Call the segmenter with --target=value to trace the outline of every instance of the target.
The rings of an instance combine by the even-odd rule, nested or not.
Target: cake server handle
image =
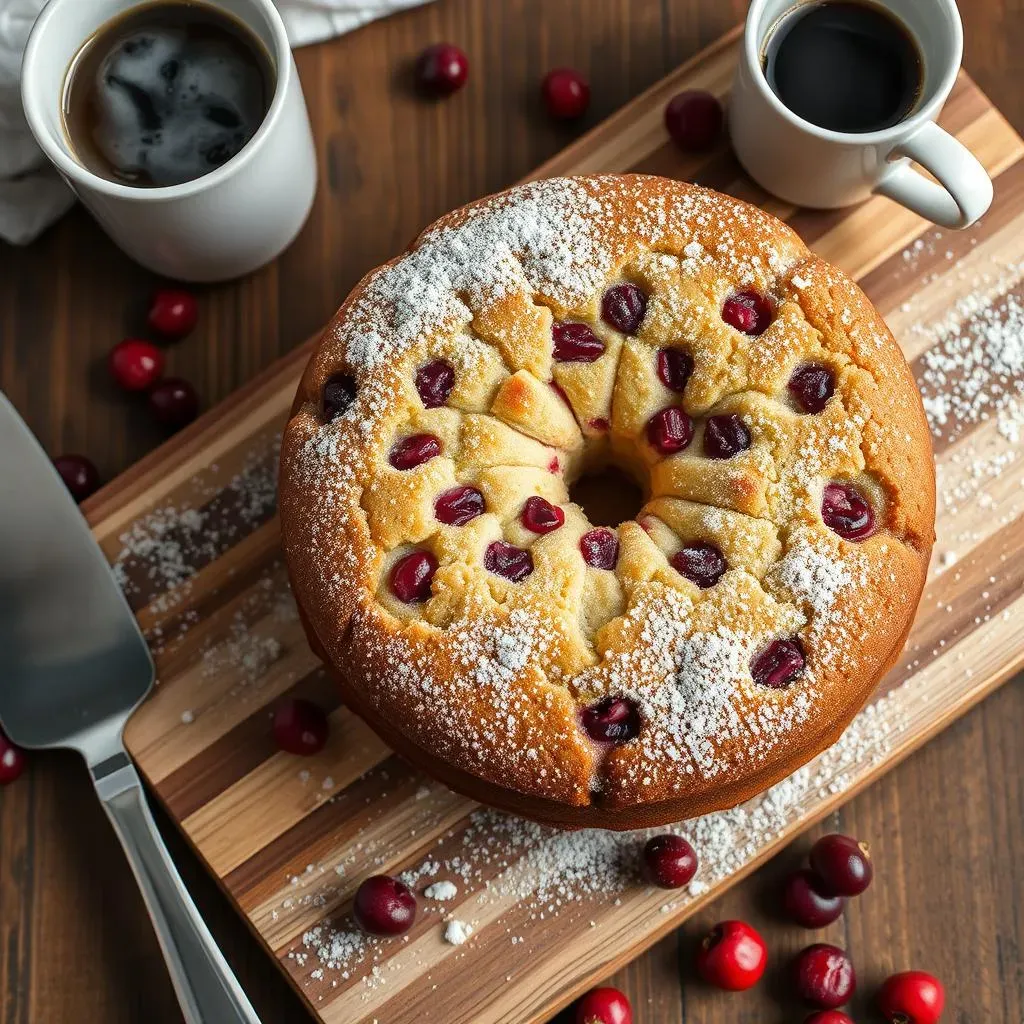
[[[91,768],[96,789],[124,849],[143,896],[169,970],[173,986],[187,1024],[260,1024],[259,1019],[188,893],[157,830],[137,772],[124,752]]]

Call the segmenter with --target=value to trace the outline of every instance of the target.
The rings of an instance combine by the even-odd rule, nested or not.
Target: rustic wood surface
[[[359,273],[400,247],[413,231],[444,209],[515,179],[570,140],[570,134],[547,125],[533,107],[533,86],[545,66],[569,62],[589,71],[596,90],[590,121],[601,118],[737,20],[743,5],[580,0],[575,3],[442,0],[437,6],[370,27],[355,36],[300,53],[300,64],[323,157],[325,181],[312,223],[280,264],[238,285],[213,290],[204,297],[204,330],[173,350],[172,367],[192,378],[212,403],[316,329]],[[842,827],[875,839],[881,855],[879,881],[846,918],[845,938],[870,977],[895,964],[925,962],[948,980],[961,1021],[1018,1021],[1022,1018],[1020,867],[1012,852],[1022,836],[1022,755],[1018,732],[1024,689],[1017,681],[843,811]],[[82,772],[71,757],[35,757],[30,778],[0,794],[0,1021],[7,1022],[178,1020],[153,938]],[[141,410],[129,409],[106,385],[100,361],[113,339],[138,325],[139,303],[153,282],[127,263],[78,210],[28,251],[0,250],[0,383],[51,450],[87,450],[111,477],[158,441]],[[771,923],[763,902],[775,865],[759,874],[626,971],[622,979],[638,1006],[638,1021],[781,1020],[770,993],[720,999],[689,983],[693,936],[708,919],[729,913],[763,920],[777,950],[802,938]],[[1024,29],[1020,2],[975,2],[966,11],[969,69],[1019,128],[1024,122],[1024,100],[1011,85]],[[186,874],[266,1020],[305,1020],[305,1013],[188,854],[181,855]],[[474,58],[475,88],[448,106],[426,109],[409,96],[396,70],[429,38],[462,41]]]

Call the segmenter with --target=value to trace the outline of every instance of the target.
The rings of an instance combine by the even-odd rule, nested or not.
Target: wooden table
[[[418,228],[449,208],[512,182],[742,18],[743,0],[443,0],[297,54],[320,152],[321,188],[311,220],[295,245],[277,264],[237,284],[202,291],[201,328],[169,351],[170,371],[191,378],[209,404],[217,401],[323,324],[361,273],[399,250]],[[853,954],[863,981],[857,1019],[867,1020],[868,992],[891,969],[926,966],[945,980],[951,1001],[947,1019],[969,1024],[1017,1024],[1024,1019],[1024,869],[1015,849],[1024,839],[1024,680],[1015,680],[826,824],[871,840],[877,855],[876,883],[830,931]],[[180,1019],[152,932],[117,845],[73,755],[36,755],[24,780],[0,791],[0,1024],[162,1024]],[[161,440],[143,408],[115,393],[105,374],[104,355],[118,338],[139,330],[152,278],[116,251],[79,209],[26,250],[0,246],[0,384],[50,451],[88,452],[109,479]],[[808,837],[612,980],[633,998],[637,1024],[778,1022],[803,1018],[785,999],[784,959],[810,940],[774,917],[775,882],[807,850]],[[965,6],[968,69],[1019,130],[1024,128],[1024,95],[1019,88],[1020,55],[1024,48],[1024,0],[970,0]],[[266,1022],[305,1022],[306,1014],[175,833],[167,836],[191,889]],[[775,962],[764,985],[740,997],[711,992],[697,983],[691,967],[696,939],[713,919],[742,916],[764,930]],[[439,105],[425,105],[409,91],[408,65],[423,45],[439,38],[461,43],[472,61],[471,84],[460,96]],[[538,109],[537,84],[547,67],[572,64],[590,76],[594,100],[583,127],[553,126]]]

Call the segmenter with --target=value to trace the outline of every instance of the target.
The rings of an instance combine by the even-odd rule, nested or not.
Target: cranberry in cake
[[[934,479],[926,421],[901,351],[863,293],[839,271],[815,257],[785,225],[752,206],[694,186],[650,177],[611,175],[532,182],[454,212],[427,229],[406,252],[362,280],[327,329],[303,377],[282,445],[280,515],[289,574],[311,643],[333,672],[345,702],[403,757],[475,800],[556,825],[627,829],[662,825],[738,803],[788,775],[836,739],[899,654],[922,590],[934,529]]]

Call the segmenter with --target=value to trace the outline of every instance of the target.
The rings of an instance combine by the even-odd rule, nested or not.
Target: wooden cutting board
[[[1024,415],[1011,396],[1024,388],[1024,143],[966,75],[961,76],[942,121],[975,152],[996,179],[996,203],[984,222],[967,233],[942,233],[880,197],[843,212],[810,212],[771,199],[746,179],[725,148],[698,158],[684,156],[669,142],[662,125],[663,104],[683,87],[702,87],[726,97],[739,39],[734,32],[660,83],[536,173],[638,170],[700,181],[759,204],[790,222],[816,251],[857,278],[889,322],[913,364],[935,423],[940,496],[935,564],[905,656],[839,744],[786,782],[742,808],[683,825],[703,858],[697,884],[683,894],[647,891],[632,875],[642,837],[596,833],[556,834],[480,809],[408,768],[341,706],[304,641],[281,564],[274,498],[277,440],[310,346],[295,351],[101,492],[86,510],[157,654],[159,689],[131,720],[127,743],[151,787],[310,1008],[325,1024],[485,1024],[538,1022],[655,941],[785,843],[962,714],[1024,663],[1019,633],[1024,577],[1024,461],[1014,458]],[[347,920],[351,894],[364,876],[405,871],[419,896],[420,918],[404,939],[379,942],[362,939]],[[312,698],[331,712],[332,737],[322,754],[306,760],[276,751],[270,732],[270,713],[286,694]]]

